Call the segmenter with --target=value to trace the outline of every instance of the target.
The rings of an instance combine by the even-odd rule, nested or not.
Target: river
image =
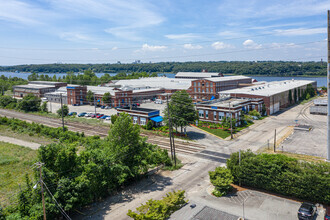
[[[266,81],[268,82],[285,80],[289,80],[293,79],[298,80],[307,80],[316,81],[318,87],[325,86],[327,86],[327,77],[282,77],[262,76],[249,76],[252,78],[257,80],[258,81]],[[3,75],[7,77],[17,77],[25,79],[29,78],[27,77],[32,73],[24,73],[6,72],[0,72],[0,75]],[[66,75],[66,73],[44,73],[52,77],[55,75],[58,77],[61,77]],[[167,73],[165,73],[166,76],[170,78],[174,78],[175,74]],[[103,73],[94,73],[99,77],[103,75],[105,74]],[[110,73],[109,75],[113,76],[117,74],[118,73]],[[157,75],[164,75],[164,73],[160,73]],[[41,74],[43,73],[38,73]]]

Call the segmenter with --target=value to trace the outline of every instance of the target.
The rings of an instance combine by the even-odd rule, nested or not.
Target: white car
[[[104,119],[106,120],[111,120],[111,116],[109,116]]]
[[[92,113],[88,113],[84,116],[87,117],[91,117]]]
[[[105,109],[111,109],[111,106],[106,106]]]

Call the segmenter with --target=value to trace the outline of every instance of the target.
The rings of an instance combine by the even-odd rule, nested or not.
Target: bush
[[[330,202],[330,176],[328,173],[330,170],[330,163],[311,163],[298,160],[284,155],[276,154],[260,154],[256,155],[250,151],[241,153],[241,164],[239,167],[239,162],[238,153],[234,153],[227,161],[227,166],[233,175],[236,183],[240,180],[242,185],[266,190],[284,195],[290,196],[315,202],[329,204]]]
[[[215,190],[213,192],[214,195],[218,197],[222,196],[227,194],[231,188],[232,188],[230,184],[232,184],[234,179],[231,173],[227,168],[222,167],[218,167],[214,170],[216,171],[209,171],[210,180],[213,185],[215,186]]]
[[[178,210],[182,207],[187,203],[184,196],[185,191],[177,190],[179,191],[175,191],[165,194],[167,195],[160,200],[156,200],[150,199],[144,206],[143,203],[140,207],[136,208],[136,212],[129,210],[127,214],[130,217],[136,220],[149,219],[156,219],[161,220],[169,218],[171,214]]]
[[[63,115],[64,117],[68,115],[69,111],[69,109],[67,105],[63,105]],[[62,109],[61,108],[57,110],[57,112],[58,116],[62,117]]]
[[[148,130],[152,130],[153,126],[153,124],[151,120],[150,119],[146,125],[146,129]]]
[[[261,116],[259,112],[254,109],[255,110],[250,111],[249,114],[249,115],[258,117],[259,118]]]
[[[113,125],[116,121],[118,117],[115,113],[114,115],[111,115],[111,122]]]

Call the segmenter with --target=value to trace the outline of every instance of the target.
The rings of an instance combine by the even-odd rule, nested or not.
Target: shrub
[[[151,120],[150,119],[146,125],[146,129],[148,130],[152,130],[153,126],[153,124]]]
[[[68,115],[69,111],[69,109],[67,105],[63,105],[62,109],[63,107],[63,115],[64,117]],[[58,116],[60,116],[61,118],[62,114],[62,110],[60,107],[57,111]]]
[[[243,185],[267,190],[273,192],[321,203],[330,204],[330,176],[328,173],[330,170],[330,163],[311,163],[298,160],[284,155],[276,154],[260,154],[256,155],[249,151],[241,153],[241,164],[239,167],[239,162],[238,153],[234,153],[227,161],[227,166],[233,175],[236,183],[240,180]]]
[[[158,219],[160,220],[169,218],[171,214],[178,210],[187,203],[184,196],[185,191],[177,190],[179,191],[175,191],[165,194],[167,195],[160,200],[155,200],[151,199],[143,205],[143,204],[139,207],[138,207],[136,212],[129,210],[127,214],[130,217],[136,220],[149,219]]]
[[[231,173],[227,168],[222,167],[218,167],[214,170],[216,171],[209,171],[209,174],[211,183],[215,186],[215,190],[213,192],[214,195],[218,197],[222,196],[228,193],[228,192],[231,188],[231,184],[233,183],[233,179],[234,179]]]
[[[254,109],[255,110],[250,111],[249,114],[249,115],[259,117],[261,116],[259,112]]]
[[[116,121],[118,117],[115,113],[114,115],[111,115],[111,122],[113,125]]]

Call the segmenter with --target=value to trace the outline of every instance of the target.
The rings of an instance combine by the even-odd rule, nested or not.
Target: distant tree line
[[[206,69],[210,72],[220,72],[225,74],[246,75],[284,76],[325,76],[327,67],[326,62],[304,62],[282,61],[261,61],[255,62],[249,61],[233,61],[203,62],[197,61],[199,62],[168,62],[137,64],[52,64],[30,65],[4,66],[0,67],[0,71],[8,71],[13,72],[15,71],[41,73],[55,73],[78,72],[82,72],[86,70],[91,70],[95,72],[108,73],[116,73],[149,72],[147,73],[159,72],[176,73],[182,71],[189,71],[198,72]]]

